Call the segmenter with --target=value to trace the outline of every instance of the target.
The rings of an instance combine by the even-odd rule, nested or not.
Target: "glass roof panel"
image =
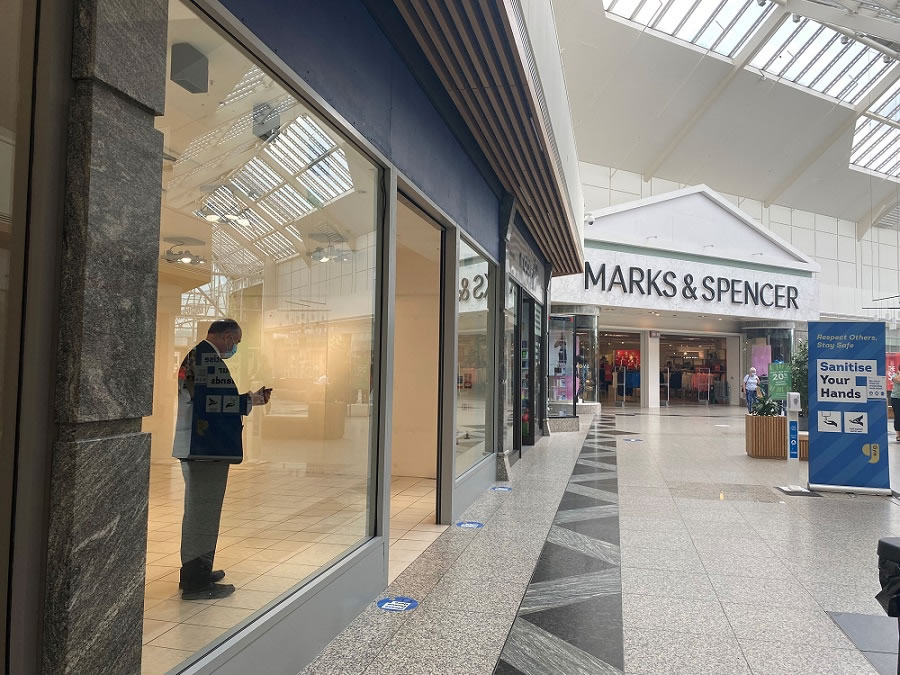
[[[870,109],[871,112],[896,121],[900,121],[900,79],[898,79],[875,103]]]
[[[861,43],[851,40],[845,45],[840,42],[847,39],[832,29],[810,19],[803,18],[799,23],[785,21],[782,25],[751,61],[750,65],[771,74],[848,103],[856,102],[881,80],[889,69],[889,64],[884,64],[878,51]]]
[[[894,178],[900,177],[900,135],[900,129],[871,117],[865,114],[857,121],[850,159],[850,165],[862,168]]]
[[[731,57],[758,28],[763,19],[774,9],[774,3],[768,2],[762,7],[754,0],[604,0],[604,8],[612,14],[723,55]]]

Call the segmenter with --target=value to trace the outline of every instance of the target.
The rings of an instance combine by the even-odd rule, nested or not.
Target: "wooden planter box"
[[[745,435],[746,451],[748,456],[756,458],[786,459],[787,453],[787,418],[780,416],[761,416],[745,415]],[[800,432],[799,453],[801,460],[808,460],[808,433]]]

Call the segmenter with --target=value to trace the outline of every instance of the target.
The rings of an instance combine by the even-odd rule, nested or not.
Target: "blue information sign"
[[[789,422],[789,459],[799,459],[799,445],[798,422],[795,420]]]
[[[890,493],[890,484],[888,456],[885,359],[885,327],[883,322],[809,322],[809,482],[812,487],[827,488],[867,488]]]

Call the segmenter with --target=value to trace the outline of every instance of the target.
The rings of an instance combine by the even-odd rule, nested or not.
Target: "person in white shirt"
[[[752,413],[753,406],[756,402],[760,380],[755,367],[751,367],[749,374],[744,376],[743,381],[742,390],[745,394],[748,413]]]

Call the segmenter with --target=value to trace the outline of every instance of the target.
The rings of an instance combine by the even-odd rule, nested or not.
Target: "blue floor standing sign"
[[[891,494],[888,455],[885,360],[885,325],[881,322],[809,322],[809,483],[811,489]]]

